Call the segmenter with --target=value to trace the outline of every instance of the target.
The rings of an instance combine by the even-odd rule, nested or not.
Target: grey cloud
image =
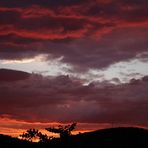
[[[82,85],[81,80],[71,78],[68,76],[48,77],[44,77],[40,75],[33,74],[27,80],[17,81],[12,83],[11,81],[0,84],[0,108],[1,116],[8,115],[12,118],[33,122],[37,121],[44,122],[54,121],[61,122],[70,122],[74,121],[78,122],[97,123],[113,123],[111,122],[120,123],[139,124],[144,125],[148,125],[147,114],[148,102],[147,98],[148,94],[147,90],[148,86],[147,76],[142,78],[143,79],[137,80],[132,79],[130,83],[115,85],[109,82],[95,82],[86,86]]]

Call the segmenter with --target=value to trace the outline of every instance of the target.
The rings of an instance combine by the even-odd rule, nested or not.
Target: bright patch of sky
[[[65,72],[69,67],[68,65],[60,62],[62,58],[62,57],[56,59],[52,59],[49,61],[46,60],[47,55],[41,55],[37,56],[31,59],[15,60],[0,60],[0,68],[4,68],[17,70],[24,71],[31,73],[33,72],[34,73],[39,73],[45,75],[53,75],[51,76],[58,75],[63,75],[67,74]]]
[[[129,80],[133,78],[138,79],[144,76],[148,75],[148,62],[136,59],[132,59],[134,60],[131,60],[127,62],[121,62],[114,64],[107,68],[102,70],[91,70],[89,71],[89,75],[92,75],[92,80],[98,80],[100,81],[111,80],[115,81],[112,79],[117,78],[121,81],[119,82],[125,83],[129,81]]]
[[[83,79],[85,79],[86,84],[93,81],[99,81],[112,80],[113,83],[117,83],[120,82],[124,83],[129,81],[129,80],[133,78],[137,79],[142,77],[146,75],[148,75],[148,61],[145,60],[133,59],[129,61],[125,62],[121,62],[114,64],[107,68],[102,70],[96,70],[92,69],[85,73],[82,73],[84,74],[74,72],[70,66],[71,65],[66,64],[61,62],[62,58],[62,57],[56,59],[52,59],[48,61],[46,59],[47,55],[39,55],[32,59],[14,60],[0,60],[0,68],[3,68],[12,69],[24,71],[32,73],[32,72],[37,73],[39,73],[45,75],[57,76],[58,75],[68,75],[76,77]],[[118,78],[119,80],[118,82],[117,79],[116,79],[113,78]]]

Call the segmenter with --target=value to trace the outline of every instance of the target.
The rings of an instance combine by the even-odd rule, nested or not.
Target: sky
[[[73,122],[77,122],[77,131],[87,131],[105,128],[124,126],[135,126],[148,128],[148,0],[65,0],[1,0],[0,3],[0,133],[15,136],[17,136],[27,129],[34,127],[42,130],[47,127],[68,124]]]

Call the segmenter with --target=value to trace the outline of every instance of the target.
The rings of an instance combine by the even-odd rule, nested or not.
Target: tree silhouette
[[[28,130],[24,133],[20,135],[21,138],[27,140],[31,142],[35,139],[37,139],[41,142],[47,142],[51,140],[52,139],[54,138],[45,134],[43,134],[36,129],[30,129]],[[57,133],[60,135],[60,138],[68,138],[71,134],[71,132],[75,129],[76,125],[76,123],[72,123],[72,124],[64,126],[60,125],[57,127],[53,127],[45,128],[46,130],[50,132]]]
[[[60,135],[60,138],[66,138],[70,136],[72,131],[75,129],[76,125],[76,123],[71,123],[73,124],[64,126],[60,125],[57,127],[53,127],[45,128],[46,130],[50,132],[57,133]]]
[[[49,137],[48,135],[44,134],[43,135],[40,131],[39,133],[39,130],[34,129],[30,129],[28,130],[24,133],[21,135],[20,136],[21,138],[32,142],[34,138],[35,139],[39,139],[39,142],[47,142],[53,138],[54,137]]]
[[[23,138],[21,139],[24,139],[32,142],[33,138],[36,138],[38,133],[38,130],[34,129],[30,129],[25,132],[27,133],[23,133],[22,135],[19,136]]]
[[[43,134],[40,132],[39,131],[37,135],[38,137],[40,142],[47,142],[52,139],[54,138],[51,136],[49,137],[48,135],[44,134]]]

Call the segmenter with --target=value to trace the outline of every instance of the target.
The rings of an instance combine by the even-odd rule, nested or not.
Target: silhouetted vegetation
[[[26,131],[26,132],[19,136],[22,137],[20,138],[27,140],[31,142],[35,139],[39,140],[39,142],[46,142],[52,139],[52,137],[47,136],[49,135],[43,134],[40,132],[38,131],[40,130],[34,129],[30,129]]]
[[[38,129],[30,129],[28,130],[24,133],[20,135],[20,139],[21,137],[24,141],[25,140],[32,142],[34,140],[36,140],[40,142],[49,142],[52,138],[53,140],[53,137],[46,135],[48,134],[42,134],[41,131],[40,133]],[[45,128],[46,130],[50,132],[59,134],[61,140],[62,139],[67,139],[70,135],[71,137],[71,132],[75,129],[76,125],[76,123],[72,123],[72,124],[64,126],[60,125],[57,127],[53,127]]]
[[[64,139],[69,137],[70,136],[72,131],[75,129],[76,125],[76,123],[72,123],[74,124],[64,126],[60,125],[59,124],[58,128],[53,127],[45,128],[46,130],[50,132],[57,133],[60,135],[60,138]]]
[[[100,130],[92,132],[84,133],[76,135],[72,135],[67,138],[68,139],[58,138],[53,138],[51,139],[47,142],[39,142],[37,143],[28,141],[21,139],[13,138],[9,136],[0,135],[0,147],[3,148],[7,148],[11,147],[16,148],[20,147],[23,148],[61,148],[61,147],[68,148],[108,148],[112,147],[115,148],[148,148],[148,130],[147,130],[140,128],[110,128],[112,129],[108,129]],[[39,131],[35,130],[31,130],[26,133],[30,133],[31,132],[32,136],[36,134],[32,134],[33,133],[40,133]]]
[[[34,137],[35,138],[36,138],[38,134],[38,130],[34,129],[30,129],[28,130],[24,133],[21,135],[19,136],[23,138],[21,139],[27,139],[25,140],[32,141]]]

